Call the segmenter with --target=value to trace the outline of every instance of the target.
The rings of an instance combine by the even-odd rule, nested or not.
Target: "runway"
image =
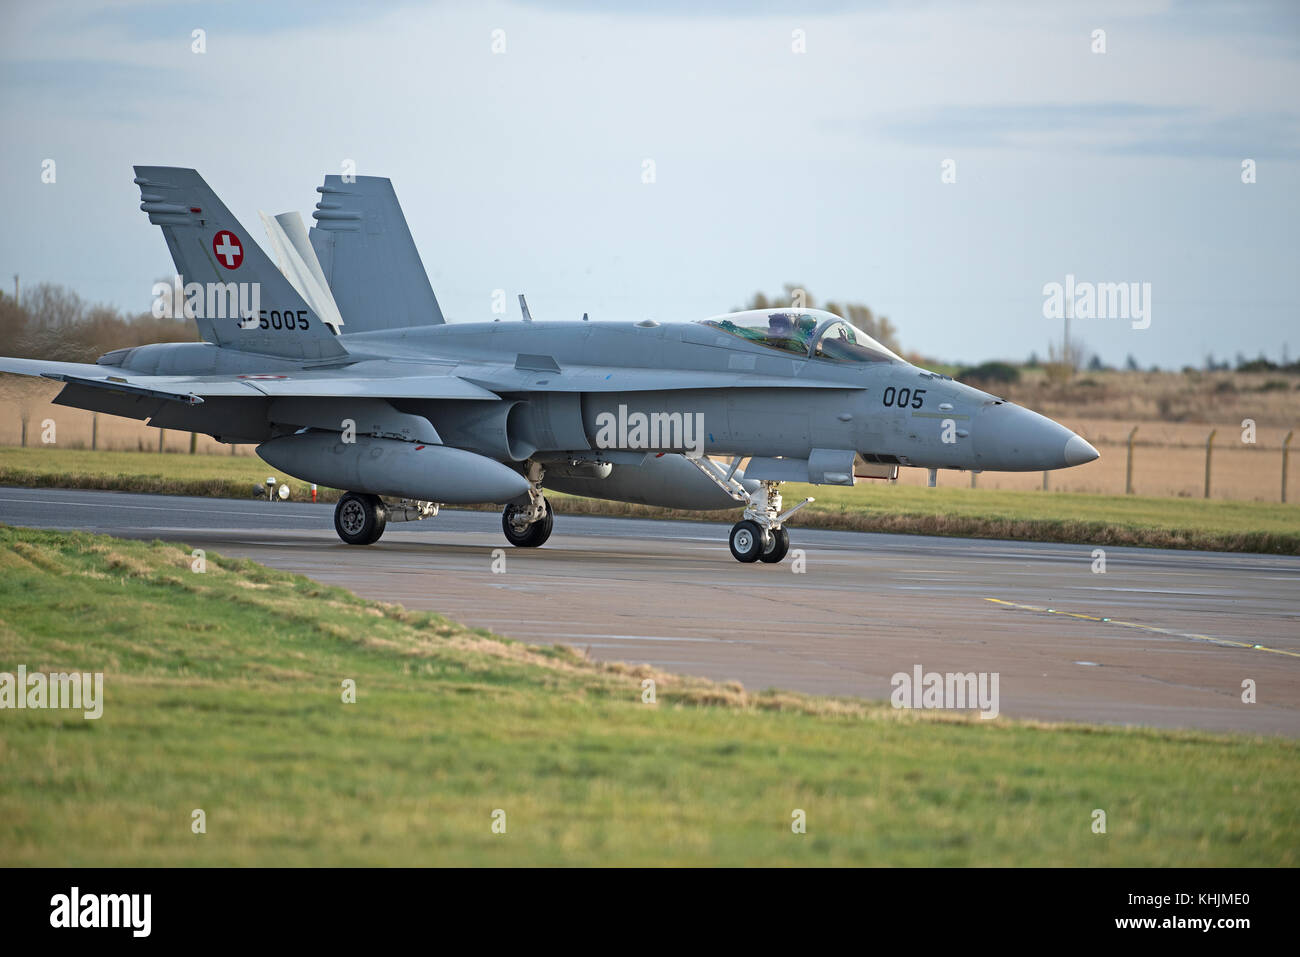
[[[174,540],[296,572],[373,597],[425,609],[526,642],[574,644],[599,659],[651,663],[666,670],[739,681],[751,689],[775,687],[886,700],[896,672],[997,672],[1003,716],[1300,735],[1300,558],[1107,547],[1105,573],[1095,573],[1091,546],[820,531],[791,527],[791,557],[778,566],[738,564],[726,548],[727,525],[556,515],[554,535],[543,549],[515,549],[504,543],[498,513],[445,511],[430,521],[392,524],[374,547],[345,547],[333,533],[332,506],[63,490],[0,488],[0,522],[12,525],[93,531],[134,538]],[[1257,702],[1242,702],[1245,680],[1254,681]]]

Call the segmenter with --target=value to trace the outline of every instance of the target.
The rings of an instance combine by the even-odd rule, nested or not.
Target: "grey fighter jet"
[[[730,535],[730,551],[739,562],[780,562],[789,549],[787,522],[808,500],[786,509],[780,496],[783,482],[852,486],[858,478],[889,478],[902,466],[938,469],[1037,471],[1081,465],[1099,456],[1087,441],[1044,416],[907,362],[837,315],[812,309],[753,310],[692,321],[533,321],[521,296],[524,321],[445,322],[390,184],[386,179],[326,177],[309,235],[296,213],[264,218],[278,264],[267,256],[194,169],[135,167],[143,210],[162,230],[178,271],[175,302],[196,321],[204,342],[155,344],[110,352],[93,364],[0,358],[0,370],[63,381],[59,404],[140,419],[156,427],[205,433],[225,443],[254,444],[264,461],[302,480],[346,490],[335,510],[336,533],[349,545],[373,544],[389,522],[428,519],[444,504],[500,503],[504,535],[514,546],[539,547],[551,533],[553,518],[546,490],[682,509],[744,508]]]

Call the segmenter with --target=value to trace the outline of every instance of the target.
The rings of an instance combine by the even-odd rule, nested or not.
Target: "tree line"
[[[55,283],[42,283],[22,291],[21,301],[0,291],[0,352],[16,357],[92,363],[100,356],[113,350],[156,342],[196,341],[198,336],[195,324],[186,319],[156,318],[148,312],[132,315],[103,304],[88,304],[73,291]]]

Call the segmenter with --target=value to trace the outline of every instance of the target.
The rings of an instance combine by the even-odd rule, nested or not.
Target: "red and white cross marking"
[[[212,244],[214,253],[225,268],[233,270],[238,268],[242,262],[244,254],[241,243],[237,236],[228,230],[222,230],[217,232],[213,238]]]

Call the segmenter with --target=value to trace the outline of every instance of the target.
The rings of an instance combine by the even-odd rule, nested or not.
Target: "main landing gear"
[[[525,504],[508,504],[503,511],[502,520],[503,531],[510,544],[519,547],[538,547],[546,542],[553,530],[553,514],[551,506],[543,494],[541,483],[544,476],[544,469],[539,463],[529,460],[526,464],[526,475],[532,485],[528,493],[529,501]]]
[[[336,531],[341,539],[349,545],[371,545],[380,538],[387,524],[388,511],[378,496],[366,493],[347,492],[337,503],[334,518]]]
[[[734,477],[741,459],[734,459],[729,472],[706,458],[690,458],[691,462],[735,500],[746,505],[742,520],[732,527],[729,539],[730,551],[735,559],[743,563],[761,562],[774,564],[783,561],[790,548],[789,534],[784,524],[794,513],[814,500],[810,497],[782,513],[781,481],[760,480],[758,489],[751,492]]]
[[[334,519],[336,531],[343,542],[350,545],[371,545],[380,538],[389,522],[417,521],[437,515],[440,507],[438,503],[401,499],[386,503],[377,496],[369,493],[347,492],[340,499],[336,507]]]

